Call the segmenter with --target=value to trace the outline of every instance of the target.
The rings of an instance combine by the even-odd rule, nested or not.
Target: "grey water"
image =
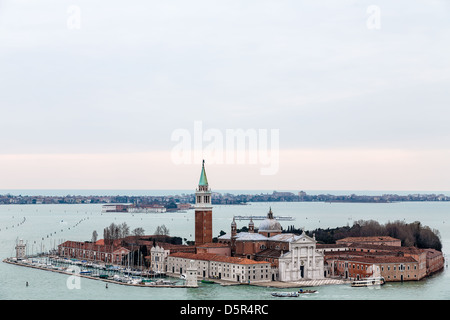
[[[194,211],[146,214],[147,213],[101,213],[101,204],[39,204],[35,205],[0,205],[0,260],[15,255],[14,245],[18,239],[23,239],[27,244],[27,250],[29,254],[53,248],[65,240],[90,241],[94,229],[102,239],[104,228],[113,223],[127,222],[131,229],[142,227],[146,234],[153,234],[157,227],[164,224],[169,230],[171,236],[178,236],[187,240],[194,240]],[[124,300],[128,299],[163,300],[263,300],[275,299],[269,294],[278,289],[245,285],[224,287],[216,284],[201,284],[199,288],[166,288],[132,287],[109,283],[107,290],[103,281],[81,278],[79,287],[68,286],[69,276],[57,273],[12,265],[0,262],[0,299],[5,300],[78,300],[93,299]],[[274,215],[292,216],[295,221],[280,221],[284,229],[291,225],[308,230],[319,228],[330,228],[349,225],[358,220],[375,220],[381,223],[399,220],[410,222],[419,221],[424,225],[439,231],[443,247],[443,252],[447,259],[450,251],[450,202],[349,203],[299,202],[261,202],[245,205],[216,205],[213,209],[213,236],[218,236],[221,230],[229,232],[233,215],[265,215],[271,206]],[[316,287],[318,293],[302,296],[296,299],[313,300],[387,300],[391,299],[412,300],[450,300],[450,274],[446,266],[443,271],[421,281],[397,283],[389,283],[379,288],[353,288],[348,285],[331,285]],[[249,221],[237,221],[238,227],[245,226]]]

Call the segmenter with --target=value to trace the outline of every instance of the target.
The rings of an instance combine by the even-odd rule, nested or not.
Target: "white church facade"
[[[279,268],[279,280],[285,282],[289,282],[307,279],[314,280],[325,278],[324,271],[324,255],[320,251],[316,250],[316,240],[302,233],[296,240],[289,242],[289,251],[280,256],[278,262]]]

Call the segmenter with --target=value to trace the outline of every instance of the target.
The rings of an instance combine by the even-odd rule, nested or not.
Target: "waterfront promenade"
[[[346,279],[328,278],[313,280],[307,279],[298,281],[288,282],[275,281],[261,282],[240,283],[221,279],[211,279],[207,279],[223,286],[231,286],[248,285],[261,287],[274,288],[288,288],[311,287],[315,287],[327,285],[335,285],[350,284],[350,280]],[[176,277],[178,275],[171,273],[167,273],[167,275],[172,277]]]

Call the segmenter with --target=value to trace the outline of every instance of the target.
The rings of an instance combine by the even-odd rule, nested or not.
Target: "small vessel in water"
[[[351,284],[352,287],[362,287],[382,285],[385,284],[385,278],[381,276],[380,270],[380,266],[378,266],[374,264],[370,267],[368,267],[372,269],[372,275],[366,278],[358,279],[352,281]]]
[[[80,274],[84,274],[89,275],[93,272],[92,271],[85,269],[83,270],[82,271],[81,269]]]
[[[299,295],[299,293],[297,292],[271,292],[272,296],[277,297],[298,297]]]
[[[205,279],[203,279],[202,278],[201,283],[210,284],[216,283],[214,281]]]
[[[304,294],[317,293],[317,290],[305,290],[301,289],[297,292],[300,294]]]
[[[372,286],[381,285],[385,284],[385,280],[384,277],[368,277],[370,278],[361,279],[352,281],[351,284],[352,287],[363,287]]]

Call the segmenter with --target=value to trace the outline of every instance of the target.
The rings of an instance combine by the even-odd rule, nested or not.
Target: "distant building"
[[[110,212],[128,212],[128,208],[131,207],[131,204],[107,204],[102,206],[102,211],[103,213]]]
[[[176,206],[177,204],[177,209],[182,210],[188,210],[193,208],[193,206],[189,203],[177,203]]]
[[[163,205],[155,204],[150,204],[152,205],[130,206],[127,208],[127,212],[134,213],[164,213],[168,210]]]

